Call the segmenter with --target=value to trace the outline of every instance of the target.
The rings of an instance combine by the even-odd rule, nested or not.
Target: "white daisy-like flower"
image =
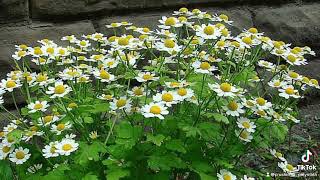
[[[286,61],[288,63],[291,65],[295,65],[297,66],[304,65],[308,64],[306,59],[302,56],[299,56],[295,54],[290,53],[286,54],[288,53],[284,53],[282,56]]]
[[[166,106],[170,107],[174,104],[178,104],[177,103],[182,100],[180,96],[176,93],[172,91],[162,91],[161,93],[157,93],[154,97],[153,95],[153,100],[156,102],[160,102],[166,105]]]
[[[240,140],[247,142],[251,142],[252,138],[253,140],[253,135],[252,137],[251,133],[244,129],[243,129],[239,131],[236,131],[237,136],[239,136]]]
[[[258,109],[262,110],[266,110],[271,108],[272,106],[271,102],[269,102],[263,98],[261,97],[259,97],[255,99],[256,104],[255,102],[255,104]]]
[[[214,16],[214,19],[217,21],[223,22],[227,24],[232,25],[233,21],[229,20],[229,17],[228,16],[224,14],[220,14],[219,16],[217,15]]]
[[[6,159],[6,158],[8,155],[9,154],[14,150],[14,147],[12,146],[8,146],[4,144],[0,143],[0,160],[2,160]]]
[[[45,92],[50,95],[51,95],[50,98],[63,97],[68,94],[68,93],[72,91],[71,87],[70,87],[62,82],[63,81],[57,81],[56,83],[55,81],[54,87],[50,86],[49,88],[48,86],[48,91]]]
[[[259,66],[262,67],[269,69],[271,69],[275,68],[275,65],[273,63],[263,60],[259,60],[258,63]]]
[[[247,118],[241,117],[242,118],[238,118],[237,124],[239,128],[245,129],[246,130],[251,133],[255,132],[256,125]]]
[[[278,89],[280,93],[279,94],[280,97],[284,97],[285,99],[289,99],[291,97],[296,98],[300,98],[301,96],[299,94],[298,90],[294,89],[295,88],[291,85],[288,85],[283,87],[279,89]]]
[[[172,27],[179,27],[183,26],[183,24],[179,22],[179,20],[175,17],[170,17],[162,16],[161,20],[158,21],[162,24],[157,26],[162,29],[170,29]]]
[[[226,112],[227,115],[234,116],[241,116],[239,115],[243,113],[246,112],[242,109],[243,105],[239,103],[236,102],[236,101],[232,101],[228,103],[226,107],[225,105],[223,108]]]
[[[65,36],[60,39],[63,41],[70,41],[68,42],[73,43],[77,42],[77,38],[73,35],[68,35],[70,36]]]
[[[275,88],[279,88],[286,85],[286,82],[284,81],[282,81],[278,79],[275,79],[273,80],[269,82],[268,81],[268,85]]]
[[[101,82],[111,82],[115,80],[115,76],[111,74],[104,69],[98,70],[100,69],[96,69],[93,71],[93,75],[97,78],[101,80]]]
[[[117,65],[120,63],[118,61],[112,58],[108,58],[104,60],[103,63],[104,67],[111,69],[117,67]],[[128,57],[129,58],[127,55],[126,58]]]
[[[299,74],[293,71],[289,71],[285,78],[290,81],[293,80],[297,81],[301,81],[303,78],[304,77]]]
[[[173,54],[175,54],[179,52],[180,50],[181,52],[182,46],[178,45],[175,39],[171,39],[167,38],[168,39],[161,40],[160,42],[156,42],[155,45],[156,48],[160,51],[165,51],[172,55]]]
[[[104,35],[105,34],[99,33],[95,33],[91,35],[90,38],[91,39],[95,41],[101,41],[105,38]]]
[[[239,91],[239,90],[230,84],[231,83],[223,82],[225,83],[217,84],[219,83],[212,84],[208,84],[210,89],[216,92],[218,96],[225,97],[232,97],[236,96]]]
[[[190,83],[189,83],[184,80],[183,81],[179,81],[165,82],[166,87],[171,88],[179,88],[186,87],[190,85]]]
[[[25,149],[21,147],[16,148],[11,154],[10,152],[9,159],[10,161],[15,163],[16,164],[22,164],[28,160],[30,158],[31,154],[29,154],[29,149],[25,148]]]
[[[30,109],[29,113],[34,113],[40,111],[45,112],[49,106],[48,102],[46,101],[36,101],[33,103],[28,104],[28,109]]]
[[[81,48],[87,48],[92,45],[91,44],[88,40],[79,40],[75,42],[77,43],[76,44]]]
[[[290,164],[286,161],[282,162],[278,162],[278,167],[279,167],[286,173],[293,173],[298,171],[298,168],[293,166],[293,165]]]
[[[219,29],[213,25],[212,24],[208,24],[208,25],[203,24],[197,29],[196,34],[197,36],[202,38],[205,39],[219,39],[217,38],[221,36],[221,34],[220,29]]]
[[[178,89],[177,88],[176,93],[179,97],[180,101],[187,99],[188,99],[194,96],[194,91],[192,89],[188,88],[183,88],[183,87]]]
[[[51,131],[57,133],[55,134],[60,135],[62,132],[71,128],[71,124],[68,122],[64,123],[62,122],[56,125],[54,123],[51,128]]]
[[[222,169],[218,172],[220,173],[217,173],[218,180],[235,180],[237,179],[235,175],[233,175],[230,171],[223,169]]]
[[[56,145],[57,151],[60,155],[69,156],[70,154],[78,149],[79,145],[75,140],[69,139],[64,139]]]
[[[295,123],[300,123],[300,120],[299,120],[290,114],[289,113],[285,113],[284,116],[284,118],[291,121]]]
[[[311,82],[309,85],[318,89],[320,89],[320,86],[318,80],[314,79],[310,79],[310,83]]]
[[[270,153],[276,158],[280,159],[280,160],[285,162],[286,160],[283,155],[282,153],[278,152],[274,149],[270,149]]]
[[[135,86],[136,87],[133,87],[131,91],[128,91],[129,94],[134,97],[141,97],[146,95],[145,89],[143,87],[139,87]]]
[[[113,96],[109,94],[103,94],[98,96],[99,99],[104,100],[111,101],[113,98]]]
[[[63,79],[64,80],[73,80],[81,76],[82,72],[80,69],[72,68],[67,68],[65,69],[61,72],[59,72],[59,77]]]
[[[165,106],[161,103],[151,103],[146,105],[141,108],[141,113],[147,118],[156,117],[160,119],[164,119],[164,116],[162,115],[166,115],[170,113],[169,112]]]
[[[45,115],[47,116],[42,117],[41,116],[38,120],[39,123],[37,124],[40,126],[47,126],[58,121],[59,121],[59,117],[55,115]]]
[[[55,81],[54,79],[50,79],[46,73],[39,73],[39,74],[35,76],[35,80],[32,84],[32,86],[38,85],[41,86],[47,86],[49,84],[54,82]]]
[[[19,127],[16,125],[17,124],[11,123],[9,124],[3,128],[3,131],[7,133],[11,132]]]
[[[93,139],[93,140],[98,138],[99,136],[97,131],[91,131],[89,135],[90,138]]]
[[[244,175],[244,177],[240,179],[243,180],[254,180],[256,179],[252,177],[248,177],[247,175]]]
[[[48,146],[47,144],[44,148],[45,149],[42,149],[43,156],[46,158],[57,157],[59,156],[59,154],[57,150],[56,145],[60,142],[56,141],[54,142],[50,142]]]
[[[201,62],[200,61],[196,61],[192,63],[192,65],[195,70],[195,72],[203,74],[212,74],[212,70],[213,71],[219,70],[214,66],[210,65],[210,63],[205,61]]]
[[[22,59],[24,57],[28,55],[27,51],[23,50],[18,50],[20,51],[16,51],[12,56],[12,58],[18,61]]]
[[[10,92],[12,92],[14,89],[19,87],[21,86],[23,85],[21,85],[19,80],[15,80],[8,78],[10,79],[2,79],[0,85],[0,87]]]
[[[123,96],[118,99],[115,98],[111,103],[110,101],[110,108],[113,110],[123,109],[128,110],[131,108],[131,100],[126,98],[127,97]]]
[[[155,81],[159,79],[159,77],[155,77],[155,74],[150,72],[142,72],[138,73],[138,76],[134,78],[139,82],[144,82],[151,81]]]
[[[40,170],[42,168],[42,164],[35,164],[27,168],[27,170],[28,172],[33,174]]]

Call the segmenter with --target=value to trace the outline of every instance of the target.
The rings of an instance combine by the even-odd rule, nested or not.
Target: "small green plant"
[[[18,114],[13,114],[2,106],[10,123],[0,131],[0,177],[11,179],[81,179],[85,180],[104,179],[112,180],[121,179],[172,179],[176,180],[189,179],[200,179],[204,180],[219,179],[228,180],[255,177],[264,178],[268,169],[255,170],[246,163],[248,158],[253,154],[272,160],[272,154],[282,171],[294,174],[296,168],[285,159],[284,155],[275,150],[285,140],[288,128],[299,122],[297,115],[297,102],[310,87],[319,88],[318,81],[301,75],[292,70],[293,66],[308,64],[304,56],[315,54],[309,47],[292,47],[284,42],[271,40],[255,28],[251,28],[233,36],[229,30],[232,23],[226,15],[213,15],[196,9],[192,11],[182,8],[170,17],[162,17],[158,30],[136,27],[127,22],[107,24],[114,34],[108,37],[100,33],[83,36],[79,39],[72,35],[61,38],[70,45],[61,46],[48,39],[39,40],[40,46],[30,47],[23,45],[16,46],[17,51],[12,55],[16,69],[8,74],[1,82],[1,95],[5,93],[11,95],[14,102],[17,93],[22,93],[28,105],[20,108],[16,105]]]

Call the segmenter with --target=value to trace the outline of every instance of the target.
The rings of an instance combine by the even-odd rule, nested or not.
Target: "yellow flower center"
[[[104,95],[103,98],[109,100],[113,99],[112,98],[112,95]]]
[[[68,104],[68,107],[74,109],[72,108],[76,108],[78,105],[76,103],[72,102],[73,103]]]
[[[36,104],[35,103],[34,108],[35,110],[39,110],[39,109],[43,108],[43,105],[40,103]]]
[[[126,99],[119,99],[116,103],[116,105],[118,108],[121,107],[125,106],[127,101]]]
[[[100,77],[103,79],[110,79],[110,75],[107,71],[103,70],[101,70],[100,73]]]
[[[34,50],[34,54],[37,55],[42,55],[43,53],[41,49],[39,48],[41,47],[35,47]]]
[[[228,21],[229,19],[230,18],[226,15],[224,14],[220,14],[222,15],[219,15],[219,18],[225,21]]]
[[[220,89],[225,92],[230,92],[231,90],[231,85],[228,83],[223,83],[220,85]]]
[[[6,87],[9,88],[14,88],[16,85],[15,81],[10,80],[6,82]]]
[[[246,121],[244,122],[242,122],[242,126],[247,129],[250,128],[250,123]]]
[[[294,89],[290,87],[288,87],[287,89],[286,87],[285,93],[290,95],[294,94]]]
[[[54,90],[54,93],[57,94],[63,94],[65,92],[65,88],[64,85],[57,85]]]
[[[310,81],[308,77],[303,77],[302,80],[304,83],[309,83]]]
[[[178,17],[178,20],[181,22],[186,22],[187,20],[187,18],[183,16],[179,16],[181,17]]]
[[[144,34],[143,34],[139,36],[139,40],[143,41],[144,39],[148,38],[148,35]]]
[[[249,135],[250,134],[246,131],[242,131],[240,134],[240,137],[244,139],[248,139]]]
[[[229,33],[228,29],[225,28],[221,30],[221,34],[225,37],[226,37],[230,34]]]
[[[183,96],[187,95],[187,90],[185,88],[182,88],[178,89],[177,93],[181,96]]]
[[[175,46],[175,42],[174,41],[170,39],[166,39],[165,41],[164,39],[164,46],[168,48],[174,48]]]
[[[219,41],[218,40],[217,45],[219,47],[224,47],[225,45],[225,41],[221,41],[223,40]]]
[[[18,54],[19,57],[22,57],[26,55],[26,51],[19,51]]]
[[[36,79],[37,82],[42,82],[47,80],[47,76],[45,75],[39,74]]]
[[[48,123],[52,121],[53,120],[53,116],[47,115],[49,116],[45,116],[43,119],[44,123]]]
[[[238,104],[236,102],[232,101],[228,104],[228,109],[232,111],[236,111],[238,108]]]
[[[118,39],[118,44],[122,46],[125,46],[129,44],[129,39],[124,37],[122,37]]]
[[[293,71],[289,72],[289,76],[292,78],[294,78],[294,79],[299,77],[299,74],[295,72],[291,72]]]
[[[232,45],[236,47],[240,47],[240,43],[236,41],[232,41],[231,44]]]
[[[20,48],[24,50],[26,50],[28,47],[24,44],[22,44],[18,46],[20,47]]]
[[[137,88],[134,90],[134,94],[138,96],[144,95],[143,94],[143,92],[141,88]]]
[[[252,39],[249,37],[244,37],[242,38],[242,42],[244,42],[246,44],[251,45],[252,43]]]
[[[162,100],[166,102],[172,102],[173,100],[173,95],[169,93],[164,93],[162,96]]]
[[[150,29],[146,27],[141,30],[146,33],[150,32]]]
[[[296,62],[296,57],[295,56],[290,54],[290,55],[287,56],[287,59],[291,62],[293,63]]]
[[[275,81],[273,85],[276,86],[276,87],[281,85],[281,82],[280,81],[276,81],[276,83]]]
[[[57,125],[57,130],[60,131],[64,130],[65,128],[65,124],[61,123]]]
[[[278,49],[281,48],[281,43],[278,41],[274,41],[273,43],[274,47]]]
[[[232,179],[230,175],[228,174],[224,174],[223,176],[223,180],[231,180]]]
[[[276,158],[277,156],[278,158],[283,156],[280,152],[276,152],[275,154]]]
[[[214,27],[212,26],[206,26],[203,31],[206,35],[210,35],[214,34]]]
[[[257,114],[261,116],[265,116],[266,114],[264,110],[259,110],[258,109]]]
[[[109,43],[110,42],[114,42],[115,41],[117,37],[116,36],[112,36],[108,38]]]
[[[204,70],[207,70],[211,67],[209,63],[207,62],[203,62],[200,64],[200,68]]]
[[[62,147],[63,150],[66,151],[70,151],[72,149],[72,145],[70,144],[64,144]]]
[[[9,152],[11,148],[7,146],[3,146],[2,150],[4,153],[8,153]]]
[[[150,109],[150,113],[156,114],[160,114],[161,112],[161,108],[159,106],[155,105],[153,105]]]
[[[32,131],[38,131],[38,127],[36,126],[31,126],[30,129]]]
[[[249,101],[246,101],[246,104],[249,106],[253,106],[254,105],[253,102]]]
[[[165,24],[167,26],[172,26],[176,24],[176,21],[174,17],[170,17],[166,19]]]
[[[287,164],[286,167],[289,171],[293,171],[294,169],[294,168],[291,164]]]
[[[29,82],[33,79],[32,76],[27,76],[26,78],[27,82]]]
[[[85,41],[80,41],[79,45],[80,44],[82,46],[86,46],[87,44],[87,42]]]
[[[248,31],[251,33],[255,34],[259,32],[258,31],[256,28],[250,28]]]
[[[50,153],[55,153],[56,152],[56,148],[55,147],[51,147],[50,149]]]
[[[17,153],[16,151],[16,158],[20,160],[23,159],[24,159],[25,155],[26,154],[22,151],[18,151]]]
[[[318,86],[319,84],[317,80],[315,79],[310,79],[311,83],[314,85]]]
[[[49,54],[53,54],[54,52],[54,48],[50,47],[48,48],[47,48],[46,52]]]
[[[182,13],[188,12],[188,9],[184,7],[182,8],[181,9],[180,7],[179,12],[184,12]]]
[[[266,104],[266,100],[263,98],[260,97],[256,99],[256,102],[261,106],[262,106]]]
[[[145,80],[151,80],[153,76],[149,74],[145,74],[141,77]]]

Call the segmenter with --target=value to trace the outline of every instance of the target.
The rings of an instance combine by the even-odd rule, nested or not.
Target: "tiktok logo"
[[[309,149],[308,151],[307,149],[306,154],[302,155],[301,160],[306,163],[307,162],[309,162],[311,154],[312,155],[313,155],[311,151]]]

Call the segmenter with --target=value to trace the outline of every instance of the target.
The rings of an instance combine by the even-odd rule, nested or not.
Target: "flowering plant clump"
[[[296,173],[296,168],[286,160],[285,156],[276,150],[285,140],[288,129],[297,123],[297,103],[310,88],[320,88],[317,80],[308,78],[293,71],[294,67],[307,64],[306,55],[315,55],[309,47],[294,47],[281,41],[273,41],[255,28],[247,29],[237,35],[231,34],[232,21],[224,14],[214,15],[195,9],[190,11],[184,7],[169,17],[162,17],[159,21],[158,30],[151,30],[146,27],[136,27],[127,22],[113,23],[106,26],[114,31],[113,36],[96,33],[79,38],[72,35],[61,38],[69,45],[61,46],[48,39],[41,40],[39,46],[31,47],[24,45],[15,46],[17,50],[12,57],[16,69],[10,72],[1,82],[1,105],[4,101],[2,95],[7,94],[11,95],[14,102],[17,93],[22,93],[28,105],[20,108],[16,105],[18,113],[14,115],[2,105],[2,109],[7,112],[5,116],[9,122],[0,132],[0,157],[3,169],[13,176],[20,179],[112,179],[222,179],[226,180],[241,179],[251,179],[265,176],[268,169],[254,170],[245,162],[254,154],[274,162],[285,172]]]

